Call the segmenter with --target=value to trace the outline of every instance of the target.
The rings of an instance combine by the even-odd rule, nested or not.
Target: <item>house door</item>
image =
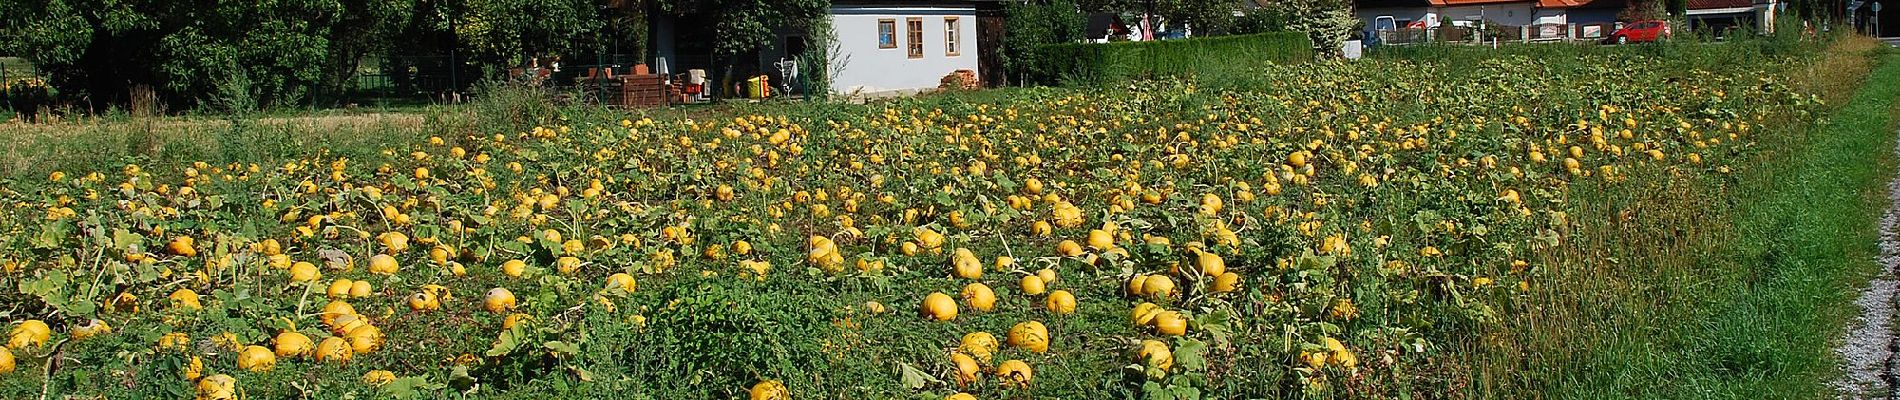
[[[977,40],[979,79],[985,86],[992,87],[1007,85],[1007,72],[1002,60],[1001,50],[1003,46],[1002,42],[1005,35],[1004,20],[1004,11],[1000,2],[978,2],[976,11],[977,33]]]

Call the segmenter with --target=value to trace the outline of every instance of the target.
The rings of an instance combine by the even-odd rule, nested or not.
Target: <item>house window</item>
[[[878,45],[880,49],[893,49],[897,47],[896,36],[896,21],[893,19],[882,19],[878,21]]]
[[[913,17],[906,20],[907,30],[907,47],[909,58],[922,58],[924,55],[923,30],[923,25],[922,18]]]
[[[945,52],[947,56],[956,56],[960,55],[960,26],[958,17],[945,17],[945,44],[946,48]]]

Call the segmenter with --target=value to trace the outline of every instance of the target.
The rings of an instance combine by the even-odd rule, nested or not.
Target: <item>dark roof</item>
[[[1751,7],[1754,5],[1752,0],[1688,0],[1686,9],[1712,9],[1735,8],[1742,8]]]
[[[1089,15],[1085,31],[1084,32],[1089,38],[1100,38],[1112,28],[1116,34],[1124,34],[1128,32],[1127,26],[1123,23],[1119,15],[1112,13],[1094,13]]]
[[[1618,9],[1625,8],[1628,3],[1624,0],[1540,0],[1537,7],[1546,9],[1557,8],[1598,9]]]
[[[1356,8],[1364,9],[1371,8],[1391,8],[1414,7],[1427,7],[1432,6],[1432,2],[1428,0],[1356,0],[1355,3]]]

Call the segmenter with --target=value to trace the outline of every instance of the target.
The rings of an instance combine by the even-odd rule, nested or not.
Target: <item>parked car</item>
[[[1659,20],[1651,20],[1631,23],[1615,31],[1603,41],[1609,43],[1622,44],[1640,42],[1653,42],[1669,38],[1672,34],[1667,22]]]

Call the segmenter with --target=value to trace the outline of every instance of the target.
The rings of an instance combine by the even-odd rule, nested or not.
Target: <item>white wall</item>
[[[1569,24],[1567,9],[1537,9],[1534,13],[1533,24],[1541,25],[1544,24]]]
[[[838,42],[838,54],[833,55],[831,69],[837,72],[831,83],[833,92],[848,94],[855,93],[868,94],[897,91],[936,88],[944,76],[960,69],[978,71],[978,51],[977,47],[975,6],[909,6],[833,5],[831,18]],[[909,58],[907,50],[907,18],[923,18],[923,58]],[[896,23],[896,48],[879,49],[878,21],[882,19],[894,19]],[[946,17],[957,17],[960,53],[954,57],[946,55]]]
[[[1390,16],[1395,19],[1395,23],[1401,21],[1425,21],[1428,26],[1435,26],[1438,17],[1426,7],[1391,7],[1389,8],[1374,8],[1358,9],[1354,11],[1358,18],[1366,23],[1368,28],[1373,26],[1377,17],[1382,16]],[[1406,26],[1399,26],[1400,29]]]
[[[1441,8],[1442,17],[1444,21],[1476,21],[1480,19],[1506,25],[1520,26],[1533,24],[1534,15],[1532,3],[1525,2],[1523,3],[1514,3],[1494,4],[1482,6],[1457,6]]]

